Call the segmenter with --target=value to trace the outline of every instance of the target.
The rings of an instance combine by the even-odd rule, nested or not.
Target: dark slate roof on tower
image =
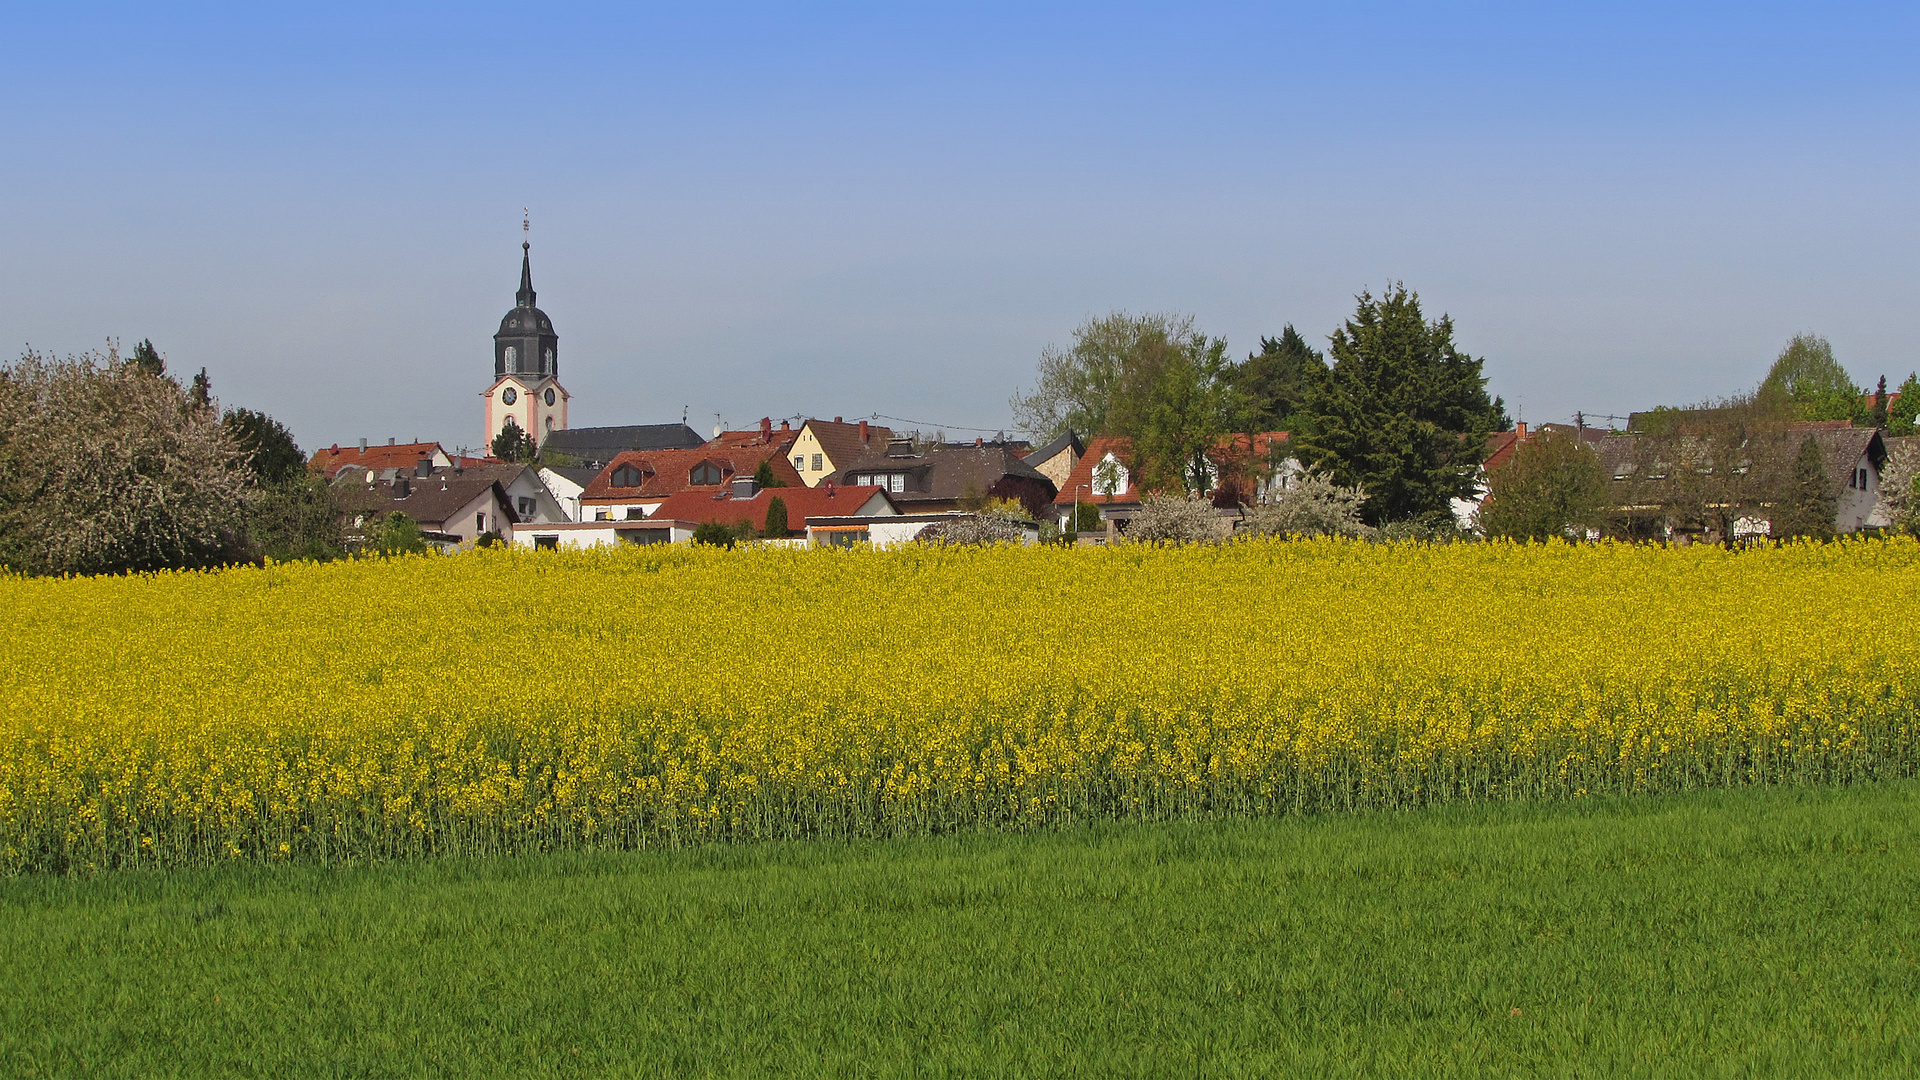
[[[624,451],[647,451],[696,448],[704,445],[707,441],[683,423],[608,427],[573,428],[551,432],[543,442],[543,449],[559,452],[580,460],[584,465],[605,464]]]

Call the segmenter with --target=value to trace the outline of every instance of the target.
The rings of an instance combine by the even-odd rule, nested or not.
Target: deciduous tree
[[[216,565],[242,556],[245,506],[252,479],[239,446],[211,409],[199,405],[178,384],[112,352],[56,360],[31,351],[10,367],[0,368],[0,563],[28,573],[91,573]]]
[[[1524,540],[1579,539],[1604,526],[1608,480],[1596,451],[1574,435],[1542,434],[1521,443],[1511,460],[1488,477],[1488,494],[1479,511],[1478,524],[1485,536]]]

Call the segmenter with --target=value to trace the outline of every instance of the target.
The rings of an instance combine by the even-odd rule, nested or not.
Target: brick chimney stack
[[[760,422],[760,435],[763,441],[769,439],[771,435],[771,419],[767,417],[763,417]]]
[[[869,425],[868,421],[863,419],[859,423],[859,438],[863,446],[869,442]]]
[[[1528,436],[1527,424],[1524,421],[1516,422],[1516,429],[1517,440],[1525,440]]]

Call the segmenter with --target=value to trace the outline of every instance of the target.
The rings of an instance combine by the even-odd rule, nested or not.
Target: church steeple
[[[521,308],[534,308],[536,304],[536,294],[531,284],[530,273],[530,242],[523,240],[523,262],[520,286],[516,296],[517,306]]]
[[[548,317],[536,307],[536,293],[531,283],[530,242],[523,238],[523,256],[520,282],[516,297],[516,306],[505,315],[495,336],[495,378],[511,375],[557,376],[557,336]],[[531,221],[523,221],[523,232],[529,228]]]

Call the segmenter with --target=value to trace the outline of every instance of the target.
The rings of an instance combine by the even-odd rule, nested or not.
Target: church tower
[[[504,316],[494,339],[494,383],[485,393],[486,447],[510,419],[541,444],[552,431],[567,429],[568,395],[557,379],[557,337],[547,316],[536,307],[530,272],[530,242],[523,240],[522,274],[515,307]]]

